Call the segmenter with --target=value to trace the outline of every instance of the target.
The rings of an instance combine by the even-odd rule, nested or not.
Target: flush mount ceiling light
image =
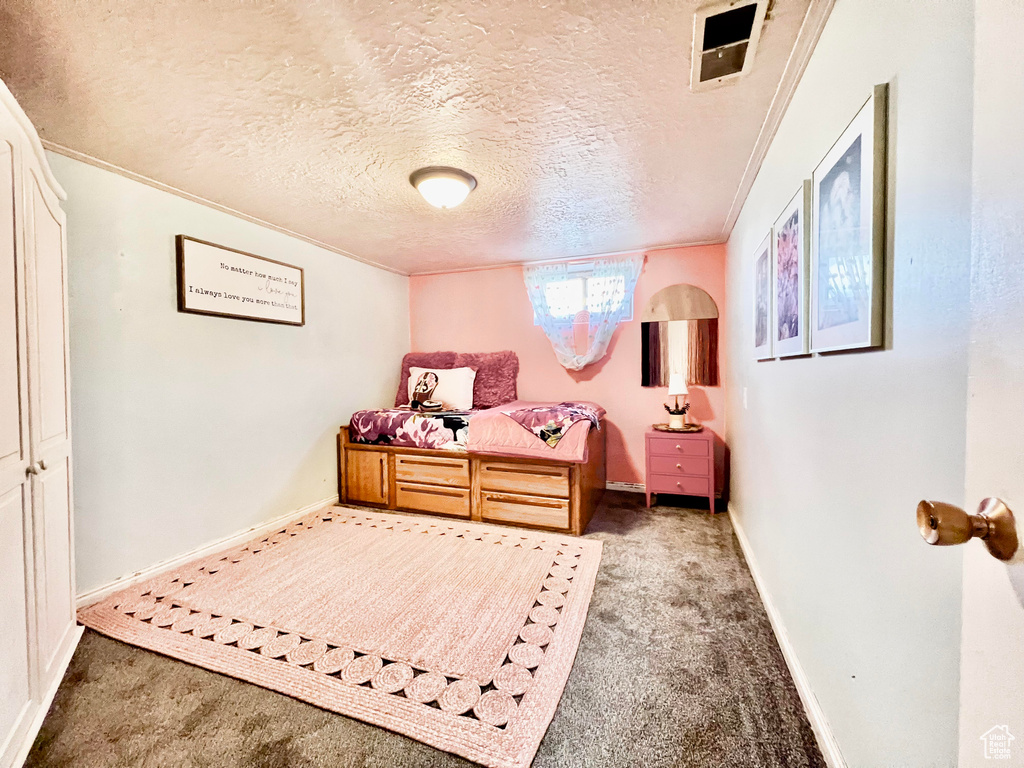
[[[410,182],[420,193],[426,201],[435,207],[443,209],[453,208],[461,204],[476,186],[476,179],[471,175],[459,169],[448,167],[428,167],[417,170],[410,175]]]

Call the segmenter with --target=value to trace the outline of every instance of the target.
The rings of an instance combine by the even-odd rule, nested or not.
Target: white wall
[[[336,433],[355,408],[378,407],[394,398],[401,356],[409,349],[408,280],[109,172],[49,152],[53,171],[67,192],[75,515],[78,588],[84,592],[119,577],[337,493]],[[297,327],[177,313],[174,235],[185,234],[301,266],[306,270],[306,326]]]
[[[728,439],[732,452],[732,511],[748,538],[771,599],[847,763],[852,766],[946,766],[956,762],[961,552],[926,547],[915,529],[914,511],[921,497],[963,503],[971,197],[972,3],[962,2],[838,0],[729,241]],[[752,254],[779,213],[870,94],[874,83],[890,82],[890,314],[886,350],[756,363],[752,351]]]

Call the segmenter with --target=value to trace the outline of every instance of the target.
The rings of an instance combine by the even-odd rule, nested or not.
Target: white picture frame
[[[773,302],[773,353],[778,358],[809,354],[810,348],[809,317],[810,249],[811,235],[810,218],[812,203],[812,182],[808,179],[803,182],[800,189],[789,202],[776,221],[773,228],[773,251],[774,257],[772,298]]]
[[[876,85],[871,96],[813,172],[810,309],[811,352],[822,352],[877,347],[883,344],[885,231],[887,84]]]
[[[753,282],[753,320],[752,335],[754,343],[755,359],[765,360],[773,358],[773,349],[772,340],[774,335],[772,318],[773,314],[773,303],[772,299],[773,287],[773,260],[772,256],[773,232],[769,231],[755,252],[752,260]]]

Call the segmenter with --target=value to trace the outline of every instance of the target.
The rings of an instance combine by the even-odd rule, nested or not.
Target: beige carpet
[[[601,543],[555,534],[335,506],[307,515],[278,532],[228,552],[197,560],[79,611],[79,622],[111,637],[241,679],[392,730],[495,768],[528,766],[552,718],[575,657],[601,557]]]

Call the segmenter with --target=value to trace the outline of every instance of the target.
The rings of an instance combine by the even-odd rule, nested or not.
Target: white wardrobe
[[[0,768],[22,764],[82,632],[75,624],[71,479],[71,455],[65,217],[59,203],[65,196],[48,168],[37,134],[5,85],[0,82]]]

